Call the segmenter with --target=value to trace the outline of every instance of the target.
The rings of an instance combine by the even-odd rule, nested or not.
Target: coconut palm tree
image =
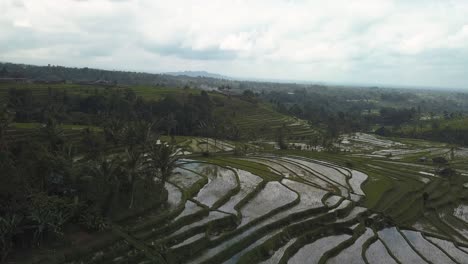
[[[140,121],[135,122],[130,122],[124,125],[122,130],[120,142],[124,145],[129,149],[137,148],[142,146],[144,147],[150,139],[151,140],[154,136],[154,131],[158,125],[158,121],[150,122]]]
[[[44,139],[48,142],[48,146],[50,150],[55,151],[60,149],[64,142],[64,130],[60,127],[58,123],[53,117],[50,116],[46,118],[46,121],[44,125],[41,129],[41,133]]]
[[[178,123],[176,119],[175,120],[174,115],[173,113],[169,113],[165,119],[164,121],[166,129],[167,129],[167,136],[170,136],[172,131],[177,128]]]
[[[3,263],[13,247],[13,238],[16,233],[19,233],[19,226],[21,219],[20,217],[14,214],[9,214],[11,215],[0,216],[0,263]]]
[[[179,150],[174,145],[162,144],[158,144],[155,142],[150,145],[148,154],[150,159],[150,165],[151,169],[155,170],[158,177],[164,186],[172,172],[177,166],[177,162],[179,158],[177,154]]]
[[[121,161],[119,157],[106,157],[108,158],[101,157],[96,161],[92,162],[89,167],[90,174],[89,177],[91,177],[97,191],[96,195],[102,197],[96,197],[97,199],[102,201],[100,205],[101,212],[103,216],[107,215],[109,211],[110,205],[115,196],[118,192],[120,188],[121,183],[120,178],[122,172]]]
[[[48,155],[48,158],[52,161],[53,167],[53,172],[61,176],[61,184],[66,195],[73,195],[75,204],[78,204],[79,198],[77,191],[78,187],[78,178],[80,174],[81,165],[79,161],[82,157],[78,156],[75,148],[70,144],[64,144],[61,149]]]
[[[128,181],[130,185],[130,197],[129,208],[133,208],[134,203],[135,189],[135,184],[137,179],[142,176],[144,168],[144,157],[141,152],[134,150],[136,149],[131,149],[127,148],[125,152],[125,158],[124,165],[123,169],[128,178]]]
[[[0,109],[0,148],[1,150],[5,143],[5,148],[6,146],[6,132],[9,127],[11,123],[11,118],[7,111],[3,109]]]
[[[115,145],[117,145],[121,140],[123,136],[122,136],[124,125],[124,124],[121,120],[116,118],[111,118],[104,126],[104,133],[106,140],[106,141],[111,142]]]

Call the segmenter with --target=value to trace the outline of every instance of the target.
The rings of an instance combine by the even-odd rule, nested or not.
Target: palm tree
[[[130,192],[131,194],[130,199],[129,208],[133,208],[134,200],[135,189],[135,185],[137,178],[141,176],[144,164],[143,154],[142,156],[141,152],[135,151],[135,149],[129,149],[127,148],[125,154],[126,152],[126,157],[124,163],[124,170],[128,177],[128,181],[130,184]]]
[[[78,155],[77,150],[72,144],[64,144],[60,150],[53,153],[50,157],[53,161],[55,171],[63,176],[63,185],[70,193],[73,197],[74,204],[79,204],[79,196],[77,191],[79,188],[79,177],[82,173],[82,169],[86,167],[84,163],[79,161],[85,157],[82,155]]]
[[[111,142],[115,145],[116,145],[120,142],[122,138],[122,134],[124,126],[124,124],[121,120],[116,118],[111,118],[104,126],[104,133],[107,141]]]
[[[0,150],[5,149],[7,148],[6,139],[6,132],[8,129],[10,125],[12,120],[11,117],[8,112],[4,109],[3,109],[1,110],[0,111]]]
[[[53,118],[52,117],[48,117],[44,125],[41,129],[42,134],[43,138],[47,141],[49,146],[48,146],[50,150],[55,151],[59,149],[63,145],[64,141],[64,131],[59,125],[57,121]]]
[[[166,183],[173,170],[177,167],[177,162],[179,158],[176,154],[180,151],[174,145],[160,144],[154,143],[150,145],[148,154],[150,159],[150,165],[151,169],[155,170],[157,174],[163,185]]]
[[[13,238],[16,233],[19,233],[19,226],[21,219],[17,215],[13,214],[2,216],[0,216],[0,263],[3,263],[6,259],[7,255],[9,254],[13,247]]]
[[[101,158],[91,164],[90,168],[90,172],[97,190],[97,195],[101,195],[105,194],[102,204],[100,206],[101,212],[103,216],[106,216],[109,211],[110,205],[115,196],[118,192],[120,188],[121,163],[120,158],[116,157],[105,158]]]
[[[121,142],[130,149],[136,148],[140,146],[145,146],[148,141],[154,137],[153,132],[159,123],[156,121],[152,122],[138,121],[137,122],[127,123],[123,128]]]
[[[178,123],[176,119],[175,120],[174,115],[175,114],[171,113],[165,118],[165,123],[167,131],[167,135],[169,136],[171,135],[171,131],[176,128],[176,127]]]

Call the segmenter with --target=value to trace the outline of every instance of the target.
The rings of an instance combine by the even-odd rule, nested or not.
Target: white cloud
[[[465,50],[468,46],[468,24],[466,24],[458,31],[454,34],[449,36],[446,43],[448,48],[465,48]]]
[[[222,40],[219,46],[220,49],[223,50],[246,51],[248,51],[252,49],[253,45],[253,35],[256,33],[241,32],[236,34],[231,34]]]
[[[0,19],[0,60],[5,60],[30,63],[45,63],[73,65],[86,65],[111,69],[120,68],[151,71],[194,70],[206,70],[239,76],[345,82],[397,82],[401,84],[411,84],[464,86],[468,79],[459,73],[461,68],[468,66],[468,2],[453,0],[411,0],[332,0],[328,1],[310,0],[218,0],[214,1],[184,0],[163,1],[159,0],[40,0],[1,0],[0,5],[2,12]]]

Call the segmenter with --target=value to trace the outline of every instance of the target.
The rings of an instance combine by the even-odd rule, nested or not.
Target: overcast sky
[[[0,0],[0,61],[45,65],[85,66],[102,68],[154,72],[193,70],[204,70],[232,76],[272,79],[305,80],[344,83],[365,83],[468,88],[468,0],[252,0],[12,0]]]

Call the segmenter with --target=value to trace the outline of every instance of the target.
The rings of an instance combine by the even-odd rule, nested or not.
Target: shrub
[[[446,159],[443,157],[436,157],[432,159],[433,163],[436,164],[440,165],[444,165],[448,163],[447,159]]]
[[[74,216],[75,212],[76,206],[57,196],[49,196],[44,193],[36,193],[31,196],[30,211],[27,217],[33,224],[35,242],[40,242],[45,234],[50,233],[57,235],[62,235],[62,227]]]
[[[87,230],[90,231],[99,231],[104,230],[109,228],[109,224],[107,222],[105,218],[100,215],[96,211],[86,210],[79,216],[79,224]]]
[[[350,161],[346,161],[345,164],[345,166],[349,168],[353,168],[354,166],[354,164]]]
[[[0,216],[0,262],[3,263],[13,246],[13,239],[14,235],[18,232],[19,225],[21,221],[20,217],[16,215],[7,215],[3,216]]]

